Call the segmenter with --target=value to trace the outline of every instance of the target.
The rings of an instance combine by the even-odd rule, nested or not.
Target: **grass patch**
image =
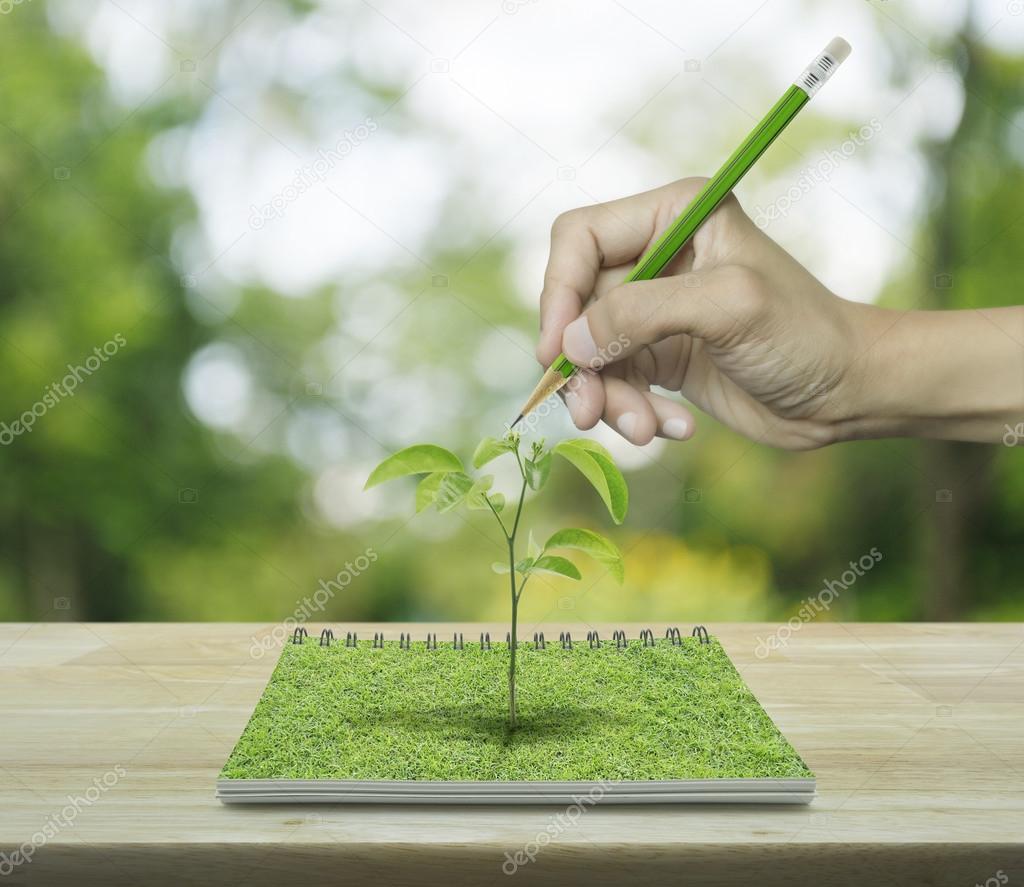
[[[286,644],[268,686],[222,772],[220,778],[485,781],[592,781],[809,777],[813,775],[765,713],[717,641],[705,646],[687,637],[680,648],[660,639],[653,648],[632,640],[624,651],[606,642],[600,649],[520,646],[518,652],[519,727],[511,734],[507,726],[507,645],[497,643],[487,652],[472,644],[460,651],[445,643],[430,651],[421,642],[404,651],[392,642],[377,650],[367,641],[352,649],[337,643],[326,649],[309,639],[302,645]]]

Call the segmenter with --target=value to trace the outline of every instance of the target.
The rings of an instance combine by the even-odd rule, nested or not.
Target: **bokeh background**
[[[360,491],[369,469],[388,453],[412,442],[433,441],[468,456],[479,436],[500,433],[538,377],[532,346],[550,223],[560,211],[654,187],[687,174],[709,174],[817,51],[837,32],[854,44],[854,55],[737,190],[751,214],[800,192],[767,230],[838,294],[897,307],[967,308],[1020,302],[1024,199],[1024,2],[820,2],[658,3],[651,0],[490,0],[483,2],[216,0],[2,0],[0,29],[0,422],[10,425],[35,407],[31,430],[0,437],[0,618],[11,620],[280,620],[370,548],[378,558],[331,597],[317,621],[505,618],[505,580],[489,572],[502,544],[486,514],[412,515],[412,483]],[[755,446],[702,417],[692,442],[633,449],[597,428],[628,474],[633,502],[626,525],[611,529],[599,499],[566,464],[525,517],[540,535],[567,524],[608,532],[626,552],[627,583],[621,589],[591,566],[581,582],[536,582],[524,599],[523,620],[784,619],[874,548],[881,558],[832,600],[826,619],[1018,619],[1024,616],[1024,459],[1012,448],[909,441],[864,442],[793,455]],[[50,387],[111,341],[118,345],[64,397]],[[551,441],[573,434],[563,411],[552,412],[537,429]],[[846,156],[828,155],[866,125],[872,134]],[[828,175],[804,189],[800,177],[815,167]]]

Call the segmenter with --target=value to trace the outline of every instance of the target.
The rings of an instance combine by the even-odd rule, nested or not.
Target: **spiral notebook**
[[[324,629],[318,641],[300,627],[284,647],[269,683],[217,781],[217,796],[225,803],[579,804],[616,803],[808,803],[815,795],[814,776],[747,687],[719,642],[698,625],[688,637],[673,627],[661,638],[648,629],[633,639],[618,630],[608,639],[590,631],[584,641],[563,632],[556,643],[539,633],[517,644],[517,728],[508,729],[508,641],[466,640],[460,633],[440,643],[434,633],[419,641],[404,633],[397,641]]]

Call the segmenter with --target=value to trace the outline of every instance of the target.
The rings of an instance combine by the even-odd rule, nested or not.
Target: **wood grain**
[[[756,695],[818,776],[819,797],[810,807],[608,808],[587,811],[572,828],[558,829],[552,808],[224,807],[213,798],[215,777],[253,709],[276,659],[276,650],[253,656],[274,626],[252,624],[70,624],[0,625],[0,852],[0,883],[142,884],[221,883],[278,884],[297,875],[400,885],[505,882],[504,856],[532,844],[551,827],[559,833],[514,875],[523,883],[657,883],[732,884],[748,879],[759,884],[982,884],[1002,871],[1011,884],[1024,882],[1024,628],[1018,624],[807,624],[794,631],[785,647],[759,659],[758,645],[777,625],[711,625]],[[358,625],[359,635],[437,632],[442,639],[457,627],[470,639],[484,629],[503,639],[504,625]],[[548,637],[566,627],[582,638],[591,626],[609,638],[614,625],[545,625]],[[2,864],[24,842],[37,845],[32,860],[9,869]]]

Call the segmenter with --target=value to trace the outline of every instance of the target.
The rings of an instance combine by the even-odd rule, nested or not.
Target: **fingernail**
[[[663,433],[668,437],[679,440],[685,440],[689,433],[689,423],[684,419],[678,417],[669,419],[663,425]]]
[[[638,418],[636,412],[626,412],[619,417],[617,421],[617,425],[622,434],[628,438],[632,439],[634,433],[636,428]]]
[[[566,355],[577,365],[590,366],[598,355],[598,350],[590,330],[588,321],[585,315],[576,319],[565,328],[563,335],[563,348]]]

